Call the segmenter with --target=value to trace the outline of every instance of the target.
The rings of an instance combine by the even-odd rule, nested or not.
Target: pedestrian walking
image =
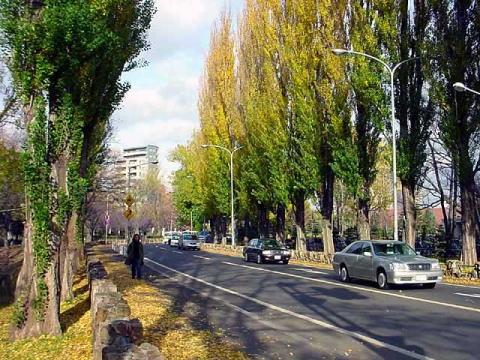
[[[128,245],[127,252],[127,258],[124,262],[128,265],[131,265],[132,279],[141,279],[141,269],[143,265],[144,261],[144,256],[143,245],[140,241],[140,237],[139,234],[135,234],[132,239],[132,242]]]

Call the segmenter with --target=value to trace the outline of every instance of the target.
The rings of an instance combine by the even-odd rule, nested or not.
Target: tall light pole
[[[333,49],[332,52],[336,55],[347,55],[347,54],[363,56],[376,61],[380,63],[389,71],[390,75],[391,120],[392,132],[392,144],[393,152],[392,156],[393,170],[393,197],[394,219],[394,240],[398,242],[398,210],[397,191],[396,186],[397,182],[396,159],[396,137],[395,114],[394,84],[394,76],[397,69],[406,62],[419,59],[419,57],[410,58],[397,63],[392,69],[387,63],[380,59],[371,55],[351,50],[341,49]]]
[[[227,151],[230,155],[230,161],[231,193],[231,218],[232,240],[232,246],[234,247],[236,246],[235,237],[235,231],[234,208],[234,184],[233,161],[233,156],[236,152],[242,148],[243,148],[243,146],[237,147],[232,151],[225,147],[217,145],[205,144],[204,144],[200,146],[203,148],[212,147],[213,147],[221,149]]]

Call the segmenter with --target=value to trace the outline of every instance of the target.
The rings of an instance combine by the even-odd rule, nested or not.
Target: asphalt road
[[[459,359],[480,359],[480,287],[440,284],[434,289],[423,289],[419,287],[399,287],[385,291],[378,290],[373,284],[366,282],[341,283],[332,270],[296,265],[246,263],[240,258],[200,251],[182,251],[166,245],[145,245],[145,264],[152,269],[169,277],[201,296],[205,314],[210,322],[227,330],[247,351],[258,359]]]

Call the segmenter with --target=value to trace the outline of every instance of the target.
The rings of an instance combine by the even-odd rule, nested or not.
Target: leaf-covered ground
[[[61,304],[61,314],[60,319],[64,334],[59,337],[43,336],[39,338],[22,340],[14,342],[9,342],[9,329],[12,310],[12,305],[0,308],[0,360],[7,360],[89,360],[92,356],[91,333],[91,324],[89,296],[87,279],[84,273],[74,279],[74,288],[75,296],[73,300]]]
[[[144,328],[144,341],[149,342],[157,346],[167,360],[238,360],[249,359],[246,355],[240,351],[236,345],[229,342],[223,332],[207,326],[198,326],[199,310],[194,302],[187,302],[179,309],[176,299],[164,292],[158,287],[148,281],[132,279],[128,268],[120,261],[119,257],[107,252],[101,252],[99,247],[99,257],[105,266],[109,276],[116,285],[131,308],[131,318],[140,318]]]

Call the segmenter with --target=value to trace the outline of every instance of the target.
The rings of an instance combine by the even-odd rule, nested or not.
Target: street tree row
[[[370,239],[370,215],[381,154],[393,150],[381,148],[392,142],[390,74],[382,64],[367,57],[346,52],[341,56],[331,51],[336,48],[351,49],[381,59],[391,68],[405,60],[398,68],[393,79],[396,118],[395,122],[399,181],[395,188],[401,189],[405,220],[404,237],[410,245],[415,246],[419,191],[431,173],[429,157],[441,150],[449,155],[460,195],[463,237],[463,259],[468,263],[476,262],[475,237],[479,230],[478,211],[478,189],[474,179],[479,170],[479,98],[470,93],[457,93],[451,85],[460,81],[475,89],[479,87],[478,56],[480,34],[477,26],[480,10],[477,1],[443,0],[386,1],[382,0],[339,1],[329,0],[248,0],[234,30],[231,17],[227,12],[223,13],[212,31],[210,46],[199,94],[200,129],[194,133],[189,145],[176,148],[171,157],[182,164],[174,179],[176,205],[181,213],[193,208],[202,213],[215,226],[229,215],[229,154],[217,148],[201,148],[206,144],[223,146],[231,150],[243,146],[235,155],[234,167],[236,208],[241,219],[258,218],[261,235],[268,236],[268,213],[274,212],[277,238],[284,240],[286,208],[293,205],[298,249],[305,249],[305,205],[308,200],[320,210],[325,253],[333,254],[333,216],[336,193],[340,184],[355,205],[359,238]]]

